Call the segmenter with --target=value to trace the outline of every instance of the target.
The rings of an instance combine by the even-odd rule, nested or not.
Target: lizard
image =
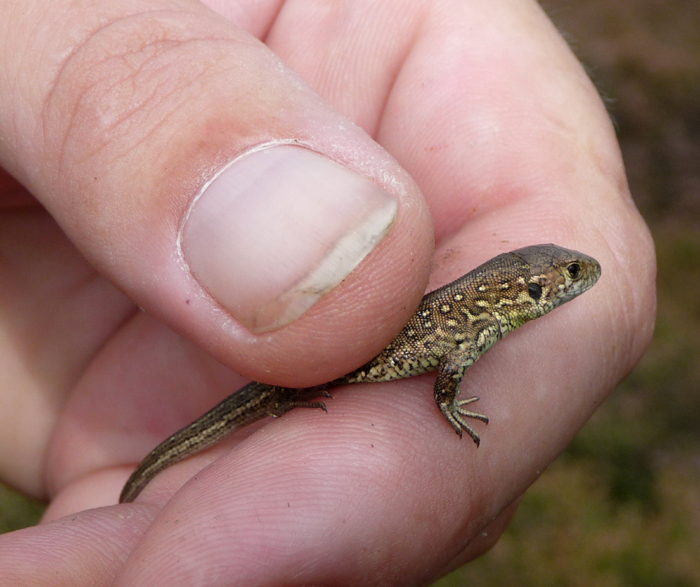
[[[330,398],[329,390],[342,385],[389,381],[412,377],[437,370],[434,397],[440,411],[457,434],[467,433],[478,447],[481,439],[467,419],[488,423],[488,417],[465,408],[480,397],[459,398],[459,386],[467,369],[505,335],[529,321],[544,315],[593,287],[601,275],[601,265],[592,257],[551,244],[541,244],[522,248],[496,256],[460,278],[425,295],[417,309],[401,332],[382,352],[358,369],[322,385],[304,388],[290,388],[253,381],[228,397],[205,414],[164,441],[145,457],[128,479],[120,495],[120,503],[132,502],[153,477],[169,466],[215,444],[230,433],[267,416],[278,417],[296,407],[327,409],[323,401],[311,401],[322,396]]]

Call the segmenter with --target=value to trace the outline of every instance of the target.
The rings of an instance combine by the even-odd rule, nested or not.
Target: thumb
[[[195,1],[98,2],[78,10],[68,1],[27,3],[16,0],[7,5],[3,72],[14,84],[0,84],[0,163],[34,194],[93,265],[140,305],[229,365],[252,378],[290,385],[312,385],[347,371],[380,350],[407,319],[425,289],[432,243],[429,215],[418,188],[393,159],[357,127],[336,113],[259,41]],[[43,51],[25,50],[41,40]]]

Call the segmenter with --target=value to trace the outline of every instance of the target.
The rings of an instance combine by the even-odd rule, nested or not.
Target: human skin
[[[536,3],[527,1],[266,2],[213,0],[202,5],[190,1],[64,2],[3,0],[0,34],[0,163],[2,167],[0,233],[0,474],[5,482],[50,503],[41,525],[0,537],[2,583],[17,585],[421,585],[490,549],[507,525],[523,492],[559,454],[614,386],[635,366],[651,337],[655,310],[653,241],[630,197],[614,132],[597,93],[571,52]],[[295,320],[275,330],[253,333],[214,299],[188,271],[188,243],[178,250],[179,229],[193,198],[221,165],[263,143],[297,141],[370,179],[396,198],[398,212],[389,232],[351,274]],[[482,396],[477,409],[491,418],[479,448],[457,437],[432,400],[433,376],[338,390],[324,412],[300,409],[250,428],[159,475],[133,504],[115,505],[129,472],[158,442],[250,379],[309,386],[336,378],[375,355],[400,330],[424,292],[454,279],[500,252],[549,241],[598,258],[604,275],[590,293],[509,336],[467,373],[462,393]],[[280,243],[272,249],[271,276],[291,262]]]

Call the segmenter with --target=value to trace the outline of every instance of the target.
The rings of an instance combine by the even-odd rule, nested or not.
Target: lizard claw
[[[325,403],[321,401],[307,401],[315,397],[322,396],[331,399],[331,395],[323,386],[318,387],[293,389],[278,387],[278,394],[271,408],[267,412],[268,415],[276,418],[295,408],[304,408],[321,409],[327,413],[327,409]]]
[[[479,400],[478,395],[470,398],[462,400],[455,400],[451,404],[441,404],[440,407],[442,413],[454,429],[457,434],[462,438],[463,432],[467,433],[478,447],[480,444],[480,437],[467,421],[466,418],[476,419],[488,424],[489,418],[484,415],[464,409],[465,405],[475,402]]]

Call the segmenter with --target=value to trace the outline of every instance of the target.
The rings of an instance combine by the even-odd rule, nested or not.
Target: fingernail
[[[301,147],[284,145],[254,151],[233,161],[218,174],[195,200],[186,216],[180,235],[180,248],[184,259],[192,274],[217,302],[253,333],[274,330],[294,321],[337,285],[372,251],[388,232],[396,216],[397,199],[370,180],[317,153]]]

